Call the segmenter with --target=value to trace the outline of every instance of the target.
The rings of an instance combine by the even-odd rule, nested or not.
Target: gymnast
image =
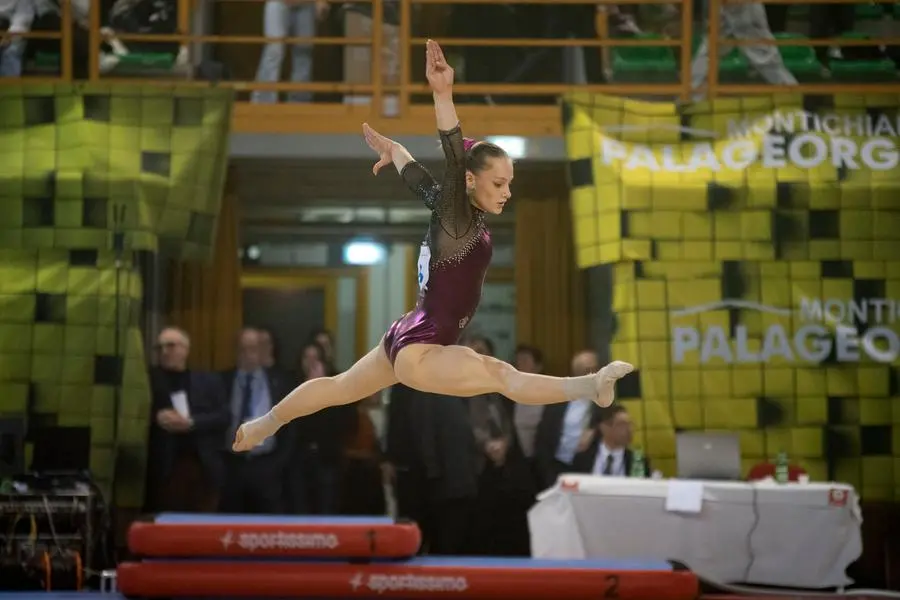
[[[504,361],[481,355],[457,343],[462,332],[475,313],[481,297],[483,281],[492,255],[492,243],[484,218],[485,213],[500,214],[509,199],[514,166],[505,152],[495,144],[463,138],[452,97],[453,72],[437,43],[429,40],[426,47],[426,76],[433,93],[435,111],[446,168],[441,184],[400,145],[363,124],[365,141],[379,156],[372,173],[392,163],[408,187],[416,193],[432,213],[427,236],[419,251],[419,293],[416,307],[391,325],[380,344],[342,374],[308,380],[287,395],[265,415],[240,425],[232,447],[239,452],[254,448],[288,422],[331,406],[354,403],[399,382],[421,391],[460,397],[499,393],[519,403],[537,405],[587,398],[604,407],[613,403],[615,382],[634,369],[629,363],[615,361],[590,375],[563,378],[520,372]]]

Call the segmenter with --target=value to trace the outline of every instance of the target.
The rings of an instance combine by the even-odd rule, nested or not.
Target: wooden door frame
[[[340,278],[353,277],[356,283],[355,294],[356,309],[354,350],[358,360],[369,351],[367,336],[368,330],[369,268],[348,266],[333,268],[311,267],[244,267],[240,277],[241,289],[280,289],[301,290],[320,289],[324,291],[324,321],[323,326],[336,336],[339,327],[338,284]]]

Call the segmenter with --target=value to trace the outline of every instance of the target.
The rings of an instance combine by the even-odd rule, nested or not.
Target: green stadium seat
[[[796,20],[808,22],[810,17],[810,4],[795,4],[788,7],[788,20]]]
[[[748,81],[751,77],[751,71],[749,62],[739,48],[735,47],[719,60],[719,80],[728,83],[739,83]],[[703,35],[695,35],[692,40],[692,55],[695,56],[705,36]]]
[[[150,52],[140,53],[134,52],[119,56],[119,62],[112,72],[120,74],[144,75],[163,74],[170,74],[175,66],[176,56],[170,53],[154,53]],[[58,53],[46,52],[37,52],[33,60],[29,65],[29,70],[35,72],[58,72],[61,64],[61,58]]]
[[[60,56],[58,53],[36,52],[33,64],[34,68],[42,71],[47,70],[58,70],[61,62]]]
[[[649,82],[666,83],[677,82],[679,75],[677,62],[672,48],[659,46],[647,47],[630,46],[628,47],[613,47],[611,64],[613,81],[622,82]],[[641,34],[634,37],[638,39],[663,39],[657,34]]]
[[[786,68],[801,82],[813,82],[823,80],[825,74],[823,65],[818,61],[814,48],[803,43],[808,39],[805,35],[790,33],[775,33],[775,38],[781,40],[796,40],[797,44],[778,47]]]
[[[896,64],[890,59],[884,56],[878,48],[872,47],[846,47],[842,49],[843,59],[834,59],[829,61],[829,67],[833,79],[840,81],[865,82],[883,82],[894,81],[898,80]],[[872,39],[869,34],[858,32],[849,32],[840,36],[841,39]]]
[[[171,71],[175,64],[176,56],[170,53],[154,53],[150,52],[140,53],[133,52],[119,57],[119,64],[114,71],[120,71],[124,70],[131,71]]]
[[[879,4],[857,4],[854,9],[855,17],[855,21],[864,21],[879,20],[883,18],[885,14],[884,8]]]

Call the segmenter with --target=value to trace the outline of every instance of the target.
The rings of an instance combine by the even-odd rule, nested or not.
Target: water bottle
[[[776,482],[781,484],[788,483],[789,479],[789,466],[787,454],[783,451],[778,453],[776,460],[775,471],[775,478]]]
[[[646,474],[645,463],[642,451],[639,449],[634,449],[632,455],[632,460],[630,477],[635,478],[645,478]]]

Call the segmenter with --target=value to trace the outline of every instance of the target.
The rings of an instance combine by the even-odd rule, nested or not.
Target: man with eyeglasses
[[[635,454],[631,447],[633,436],[633,423],[625,407],[619,403],[606,408],[596,408],[591,418],[596,430],[596,441],[575,456],[573,460],[573,472],[604,476],[621,477],[634,476],[632,470]],[[640,477],[651,477],[651,471],[648,458],[644,457]]]
[[[152,414],[149,444],[148,489],[149,509],[156,511],[212,512],[217,509],[220,489],[224,483],[225,467],[222,457],[224,442],[230,418],[224,386],[216,375],[189,369],[187,363],[190,350],[190,338],[183,330],[169,326],[160,332],[156,345],[158,364],[149,371],[152,397]]]
[[[232,513],[277,514],[284,512],[284,471],[293,447],[295,428],[286,427],[247,453],[226,452],[227,475],[225,489],[220,506],[220,511]],[[259,329],[248,327],[241,331],[238,338],[236,368],[222,373],[229,399],[229,433],[225,440],[230,441],[241,424],[266,414],[277,401],[289,393],[293,383],[286,376],[264,364],[264,340]]]

